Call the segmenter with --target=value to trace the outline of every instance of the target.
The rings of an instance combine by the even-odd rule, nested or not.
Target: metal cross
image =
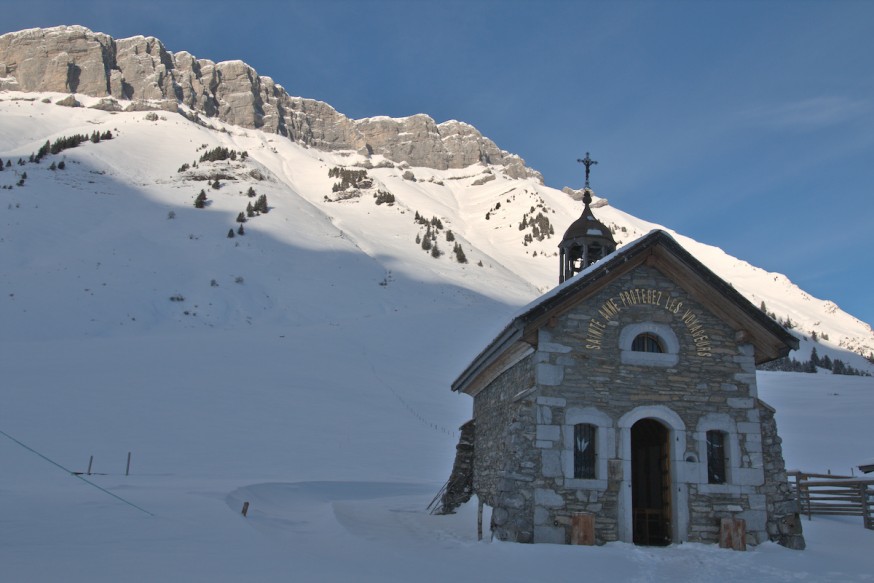
[[[578,159],[577,161],[585,165],[585,188],[588,189],[589,187],[589,181],[590,167],[597,164],[598,162],[591,159],[587,151],[585,159]]]

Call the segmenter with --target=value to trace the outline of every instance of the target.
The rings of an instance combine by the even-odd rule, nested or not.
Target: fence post
[[[874,529],[874,523],[872,523],[871,510],[868,498],[868,487],[866,483],[861,483],[858,485],[862,510],[863,526],[867,529]]]
[[[483,537],[483,517],[484,501],[480,498],[478,498],[477,521],[477,540],[481,541]]]
[[[803,512],[803,508],[801,495],[800,484],[800,472],[794,472],[787,475],[787,479],[789,475],[790,476],[794,477],[794,491],[797,507],[798,512],[801,513]]]
[[[807,520],[813,520],[813,513],[811,509],[810,496],[810,487],[805,486],[804,490],[804,494],[802,494],[802,501],[805,497],[807,500]],[[804,476],[802,473],[799,477],[800,478]]]

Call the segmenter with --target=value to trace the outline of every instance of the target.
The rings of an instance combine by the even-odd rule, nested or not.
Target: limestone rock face
[[[438,125],[430,116],[419,114],[405,118],[376,117],[356,121],[355,125],[364,136],[369,150],[373,153],[382,155],[390,159],[438,169],[459,168],[482,162],[489,163],[493,160],[499,164],[504,154],[495,144],[482,136],[473,126],[452,120]]]
[[[112,88],[112,96],[118,99],[139,100],[160,100],[176,97],[175,84],[172,72],[175,67],[172,57],[166,50],[161,42],[153,37],[136,36],[115,41],[114,64],[110,61],[111,69],[120,71],[121,75],[116,75],[116,86]]]
[[[6,74],[0,80],[0,90],[70,92],[77,92],[89,95],[106,95],[108,88],[108,74],[107,59],[114,41],[107,35],[93,32],[81,26],[70,26],[45,29],[30,29],[0,36],[0,62]]]
[[[157,38],[138,36],[118,40],[80,26],[62,26],[46,29],[29,29],[0,36],[0,90],[70,93],[132,102],[124,109],[162,108],[172,111],[168,103],[181,104],[207,117],[212,117],[233,125],[276,133],[310,146],[328,150],[355,150],[364,154],[380,154],[393,161],[439,169],[460,168],[479,163],[502,165],[510,177],[533,177],[543,180],[538,173],[526,167],[522,159],[503,150],[468,124],[452,120],[438,124],[429,116],[422,114],[396,119],[385,117],[351,120],[324,102],[290,96],[284,88],[241,61],[215,62],[197,58],[186,52],[170,53]]]

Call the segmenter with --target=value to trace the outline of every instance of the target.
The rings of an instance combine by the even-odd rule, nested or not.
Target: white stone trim
[[[651,322],[642,322],[641,323],[629,324],[621,329],[619,336],[620,359],[622,364],[665,367],[675,366],[678,362],[680,345],[677,337],[670,325]],[[666,352],[660,353],[638,352],[631,349],[634,338],[645,333],[649,333],[659,337]]]
[[[697,482],[697,476],[687,476],[687,464],[684,460],[686,449],[686,430],[685,425],[679,415],[668,407],[659,405],[638,406],[621,417],[618,422],[619,444],[619,457],[622,461],[622,478],[620,482],[619,498],[618,535],[621,542],[633,543],[631,460],[631,428],[636,422],[650,417],[668,426],[670,447],[670,468],[672,492],[671,502],[672,510],[672,543],[686,542],[688,538],[689,513],[687,484],[691,481]]]
[[[693,436],[697,443],[697,452],[699,461],[697,471],[700,493],[734,493],[736,488],[732,487],[737,484],[741,456],[736,422],[726,413],[715,413],[711,412],[704,415],[700,418]],[[726,482],[722,484],[709,484],[708,479],[708,465],[706,433],[712,430],[723,431],[726,435]]]
[[[577,408],[572,406],[565,411],[565,422],[562,427],[563,431],[562,466],[565,479],[564,485],[568,488],[599,490],[607,490],[608,460],[614,457],[616,449],[615,436],[612,417],[594,407]],[[596,426],[596,479],[574,479],[574,426],[578,424],[590,424]]]

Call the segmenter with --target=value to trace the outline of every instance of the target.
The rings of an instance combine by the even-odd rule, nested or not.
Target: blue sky
[[[664,225],[766,269],[781,272],[814,296],[834,300],[845,310],[871,324],[874,317],[874,1],[549,1],[480,0],[435,2],[426,0],[198,1],[149,2],[30,0],[25,3],[0,0],[0,32],[61,24],[80,24],[118,38],[139,34],[158,37],[167,48],[216,61],[240,59],[282,84],[291,94],[323,100],[350,117],[427,113],[439,122],[455,118],[472,124],[504,149],[522,156],[552,187],[582,186],[584,168],[575,161],[589,151],[599,163],[592,171],[592,188],[624,211]]]

